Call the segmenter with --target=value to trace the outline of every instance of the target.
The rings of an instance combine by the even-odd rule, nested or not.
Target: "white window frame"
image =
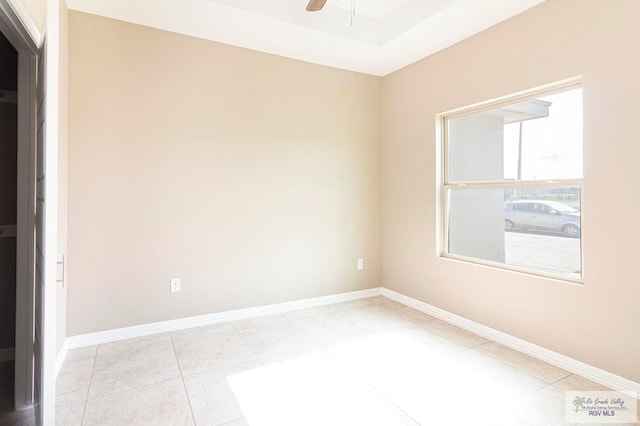
[[[508,180],[465,182],[449,182],[449,154],[447,124],[449,120],[508,105],[583,87],[582,75],[565,80],[468,106],[447,111],[436,115],[436,140],[438,147],[436,159],[437,163],[437,224],[437,236],[436,253],[439,258],[458,261],[551,279],[574,284],[582,284],[584,280],[583,245],[583,227],[581,222],[580,249],[580,277],[573,277],[558,273],[549,272],[471,257],[454,254],[449,252],[449,198],[450,190],[461,189],[501,189],[530,187],[545,188],[568,187],[578,187],[580,191],[580,201],[581,219],[584,219],[583,188],[583,179],[521,180]]]

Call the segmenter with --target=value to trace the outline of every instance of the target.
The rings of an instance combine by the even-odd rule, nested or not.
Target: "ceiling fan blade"
[[[317,11],[321,10],[324,6],[327,0],[310,0],[306,8],[307,11]]]

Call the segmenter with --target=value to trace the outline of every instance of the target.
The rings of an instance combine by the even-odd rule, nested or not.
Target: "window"
[[[569,81],[496,101],[443,114],[438,117],[442,136],[441,217],[441,256],[576,282],[582,279],[581,241],[582,231],[581,215],[582,211],[583,135],[582,89],[579,80]]]

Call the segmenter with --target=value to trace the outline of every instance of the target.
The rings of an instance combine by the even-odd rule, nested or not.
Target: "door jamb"
[[[35,307],[33,301],[35,262],[33,233],[35,225],[35,152],[36,130],[36,101],[37,55],[42,43],[42,36],[22,4],[15,0],[0,0],[0,30],[11,43],[18,52],[18,149],[17,156],[18,180],[16,252],[17,256],[16,283],[16,325],[15,348],[15,410],[30,408],[33,403],[33,315]]]

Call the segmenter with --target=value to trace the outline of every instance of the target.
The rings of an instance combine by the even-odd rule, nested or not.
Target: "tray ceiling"
[[[270,53],[334,67],[381,76],[403,67],[541,3],[545,0],[328,0],[324,10],[310,13],[305,11],[306,0],[66,0],[70,9]]]

